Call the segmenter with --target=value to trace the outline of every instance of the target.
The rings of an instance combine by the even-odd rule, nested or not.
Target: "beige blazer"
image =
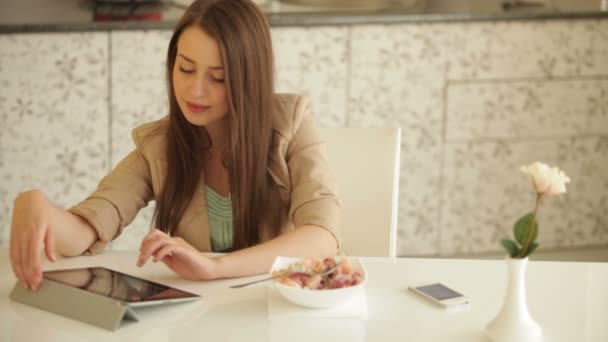
[[[323,144],[318,135],[311,109],[310,99],[304,96],[291,94],[276,94],[275,98],[281,109],[273,113],[273,137],[268,165],[268,173],[278,186],[280,195],[288,215],[286,230],[305,225],[315,225],[326,229],[333,234],[340,247],[340,210],[335,181],[327,160]],[[140,209],[159,196],[166,176],[165,134],[168,121],[164,119],[137,127],[132,134],[136,149],[120,162],[113,171],[102,179],[96,191],[83,201],[68,210],[86,219],[96,231],[99,239],[86,252],[94,254],[102,251],[107,244],[121,234],[125,226],[131,223]],[[181,220],[175,235],[181,237],[202,252],[211,252],[210,235],[204,191],[204,175],[201,175],[201,182]]]

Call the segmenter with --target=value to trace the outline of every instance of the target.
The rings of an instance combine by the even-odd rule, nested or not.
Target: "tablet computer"
[[[69,269],[43,272],[44,279],[80,289],[102,296],[112,298],[132,307],[164,304],[197,300],[202,298],[198,295],[130,275],[117,271],[102,267]]]

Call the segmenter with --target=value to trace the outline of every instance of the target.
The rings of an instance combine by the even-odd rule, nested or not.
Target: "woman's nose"
[[[206,96],[208,92],[209,86],[208,82],[203,78],[199,78],[195,80],[194,79],[190,87],[190,92],[192,96],[197,97],[201,97]]]

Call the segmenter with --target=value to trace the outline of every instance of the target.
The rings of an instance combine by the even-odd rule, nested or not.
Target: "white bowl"
[[[360,259],[355,257],[342,257],[335,257],[338,262],[343,258],[348,258],[351,264],[352,272],[359,272],[363,278],[359,284],[342,288],[318,290],[305,289],[285,285],[273,280],[273,283],[278,292],[286,299],[291,302],[298,305],[310,308],[330,308],[342,304],[352,297],[354,293],[364,286],[367,280],[367,273]],[[276,271],[287,268],[289,264],[302,261],[303,259],[298,258],[282,257],[280,256],[275,259],[270,271],[271,276],[274,271]]]

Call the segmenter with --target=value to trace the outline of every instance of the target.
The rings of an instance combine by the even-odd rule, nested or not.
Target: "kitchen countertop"
[[[591,18],[608,18],[608,0],[510,0],[517,5],[505,5],[505,0],[298,0],[253,0],[258,3],[267,15],[272,26],[352,25],[357,24],[387,24],[411,22],[487,21],[506,20],[529,20]],[[97,31],[122,30],[170,29],[174,27],[190,0],[162,1],[136,0],[114,0],[113,5],[103,1],[85,0],[0,0],[0,33]],[[348,5],[329,7],[327,3]]]

